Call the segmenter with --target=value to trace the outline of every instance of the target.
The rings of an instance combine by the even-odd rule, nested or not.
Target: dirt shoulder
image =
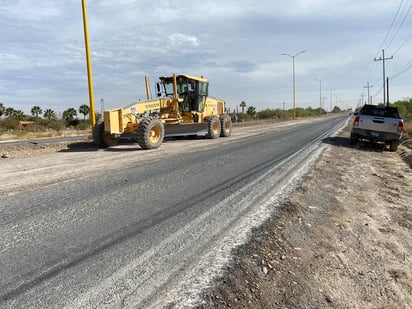
[[[203,294],[204,303],[201,308],[409,308],[412,303],[412,270],[411,263],[412,241],[412,170],[398,155],[406,156],[404,152],[411,155],[410,149],[402,148],[396,154],[372,146],[348,147],[349,132],[345,131],[339,136],[326,140],[326,150],[301,187],[288,202],[276,211],[275,215],[251,235],[250,242],[235,250],[233,260],[212,288]]]

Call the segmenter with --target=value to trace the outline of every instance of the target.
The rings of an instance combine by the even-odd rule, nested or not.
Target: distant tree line
[[[61,130],[69,127],[79,129],[85,129],[90,128],[90,124],[86,120],[86,116],[88,116],[90,112],[89,106],[85,104],[81,105],[77,111],[75,108],[69,108],[62,113],[61,119],[58,119],[55,111],[51,109],[47,109],[43,110],[40,106],[36,105],[31,108],[31,115],[26,115],[23,111],[15,109],[11,107],[7,107],[2,103],[0,101],[0,130],[11,130],[21,128],[19,125],[22,121],[34,123],[37,130],[50,129]],[[81,120],[77,118],[78,112],[83,115],[83,119]]]
[[[90,112],[89,106],[85,104],[81,105],[77,111],[75,108],[69,108],[62,113],[61,119],[58,119],[56,113],[51,109],[47,109],[43,111],[41,107],[36,105],[31,108],[31,115],[25,115],[23,111],[15,109],[11,107],[7,107],[0,101],[0,130],[7,130],[19,128],[19,121],[34,121],[36,129],[49,129],[61,130],[67,127],[82,129],[90,128],[90,123],[85,121]],[[293,115],[293,109],[266,109],[257,111],[255,106],[248,106],[244,100],[239,105],[240,109],[228,110],[231,116],[233,121],[237,122],[255,120],[278,119],[290,119]],[[397,107],[402,117],[406,119],[412,119],[412,99],[407,99],[396,101],[390,105]],[[324,109],[307,107],[309,108],[295,108],[295,114],[297,118],[309,117],[322,115],[327,113]],[[332,113],[339,113],[343,111],[337,105],[332,109]],[[83,115],[83,121],[77,118],[78,113]]]
[[[400,114],[402,118],[407,118],[411,119],[412,117],[412,98],[407,98],[409,99],[405,99],[398,101],[397,101],[389,105],[397,107]]]
[[[293,117],[293,109],[265,109],[261,111],[257,111],[255,106],[247,106],[246,102],[244,100],[239,104],[240,110],[237,108],[231,111],[229,109],[229,114],[231,115],[232,121],[237,122],[256,120],[279,119],[289,119]],[[295,116],[298,118],[309,117],[323,115],[327,113],[324,109],[318,108],[314,109],[310,107],[306,108],[295,108]],[[339,113],[343,111],[337,106],[335,106],[332,111],[332,113]]]

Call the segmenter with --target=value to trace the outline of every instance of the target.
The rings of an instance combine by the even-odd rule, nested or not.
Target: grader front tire
[[[158,119],[150,117],[142,119],[137,130],[137,141],[139,145],[142,149],[153,149],[157,148],[162,144],[164,137],[164,126],[162,122]]]

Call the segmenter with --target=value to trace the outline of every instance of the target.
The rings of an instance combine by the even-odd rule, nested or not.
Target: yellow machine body
[[[225,112],[225,101],[208,96],[208,82],[205,78],[186,75],[174,75],[170,77],[160,77],[160,82],[156,83],[157,99],[151,99],[151,95],[148,78],[145,79],[146,85],[147,101],[139,101],[122,108],[117,108],[104,111],[103,120],[97,123],[93,133],[96,144],[100,146],[109,146],[116,143],[118,139],[124,137],[131,138],[136,137],[139,144],[144,148],[157,148],[161,142],[155,146],[145,145],[158,138],[162,140],[164,136],[190,135],[205,135],[211,138],[219,136],[229,136],[231,132],[231,123],[230,118]]]

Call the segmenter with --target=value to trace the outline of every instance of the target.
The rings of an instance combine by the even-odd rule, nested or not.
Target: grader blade
[[[187,136],[192,135],[201,136],[205,136],[208,132],[208,124],[206,123],[199,123],[197,124],[188,124],[166,125],[165,128],[165,137],[170,137]]]

